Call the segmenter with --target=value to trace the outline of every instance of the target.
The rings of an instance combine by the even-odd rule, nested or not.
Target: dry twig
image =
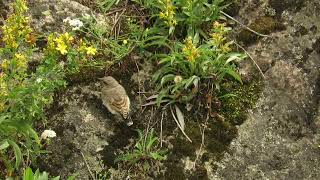
[[[91,170],[90,169],[90,168],[87,162],[83,153],[81,152],[83,151],[80,152],[83,158],[87,168],[92,178],[92,179],[96,179],[95,178]]]
[[[259,66],[253,58],[246,50],[245,48],[238,44],[239,43],[234,42],[237,46],[245,52],[255,65],[261,74],[264,79],[265,79],[265,76],[263,72]]]

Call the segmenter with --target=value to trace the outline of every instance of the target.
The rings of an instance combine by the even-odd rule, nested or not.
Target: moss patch
[[[283,30],[285,27],[281,22],[280,20],[272,17],[261,17],[257,19],[253,22],[253,23],[249,25],[249,29],[250,28],[255,31],[264,34],[269,34],[272,32],[280,30]],[[251,32],[246,29],[244,29],[238,34],[237,39],[237,40],[242,42],[246,45],[249,45],[255,42],[259,39],[259,36]]]
[[[258,99],[263,87],[260,79],[255,79],[250,83],[242,86],[242,85],[236,82],[229,82],[223,83],[222,88],[225,90],[221,93],[224,94],[230,93],[237,96],[222,99],[222,105],[221,112],[223,116],[232,126],[236,125],[240,125],[246,120],[247,116],[247,110],[253,108],[254,105]]]
[[[217,95],[220,96],[228,93],[236,95],[236,97],[222,98],[220,99],[221,103],[221,108],[212,107],[213,114],[218,114],[220,118],[217,117],[208,119],[207,127],[205,133],[205,139],[203,148],[207,151],[198,161],[194,172],[184,172],[184,168],[181,159],[188,157],[193,161],[197,158],[195,152],[201,147],[202,136],[200,128],[204,122],[205,117],[200,117],[199,114],[206,114],[207,109],[201,108],[197,110],[194,109],[192,113],[188,112],[184,112],[186,124],[186,133],[193,142],[191,144],[179,131],[179,135],[172,140],[173,148],[165,164],[167,170],[163,177],[170,179],[183,179],[187,178],[192,179],[206,179],[207,177],[206,172],[203,164],[210,159],[218,160],[222,158],[230,143],[237,135],[237,130],[236,126],[242,124],[246,119],[248,109],[253,107],[258,98],[262,88],[262,83],[258,78],[249,83],[242,85],[233,81],[224,82],[221,87],[223,91]],[[170,119],[172,123],[170,128],[174,129],[175,125],[174,121]],[[166,134],[173,131],[165,128]]]

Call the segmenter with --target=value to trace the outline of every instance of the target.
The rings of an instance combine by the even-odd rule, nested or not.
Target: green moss
[[[224,89],[225,90],[221,93],[223,94],[230,93],[236,95],[236,97],[231,97],[222,99],[222,105],[221,112],[225,119],[233,125],[239,125],[243,123],[246,119],[247,117],[247,109],[248,109],[252,108],[255,103],[258,99],[261,91],[262,91],[262,84],[261,80],[257,79],[256,79],[251,82],[252,83],[241,85],[236,82],[227,82],[222,85],[222,89]]]
[[[270,33],[278,30],[282,30],[285,28],[284,26],[279,20],[272,17],[261,17],[257,19],[248,27],[255,31],[264,34],[270,34]],[[247,45],[253,43],[258,40],[259,36],[251,32],[246,29],[243,29],[238,35],[237,39]]]

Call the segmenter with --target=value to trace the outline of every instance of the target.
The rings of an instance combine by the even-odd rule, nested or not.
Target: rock
[[[60,32],[66,28],[64,24],[63,20],[67,18],[67,17],[72,18],[79,18],[86,13],[90,12],[89,8],[80,4],[80,3],[70,0],[51,1],[49,0],[29,0],[28,3],[29,9],[29,13],[31,16],[31,22],[35,30],[40,33],[55,32]]]
[[[319,109],[320,93],[320,55],[314,44],[320,33],[319,29],[320,25],[317,13],[309,13],[315,11],[320,5],[317,0],[311,0],[305,6],[301,6],[300,1],[290,4],[291,8],[301,11],[287,11],[289,19],[286,23],[286,30],[270,34],[273,36],[269,40],[263,39],[248,48],[249,52],[266,73],[265,86],[262,94],[255,108],[249,112],[249,118],[238,128],[238,137],[231,142],[230,146],[230,150],[219,163],[212,163],[217,167],[217,171],[209,176],[212,179],[320,179],[320,157],[319,140],[320,136],[319,125],[320,114]],[[300,24],[309,31],[298,35],[297,33],[301,27],[295,24]],[[271,4],[277,2],[281,4],[290,1],[270,1]],[[240,14],[240,16],[247,16],[247,14]],[[308,30],[312,29],[312,33]],[[271,61],[264,61],[268,59]]]

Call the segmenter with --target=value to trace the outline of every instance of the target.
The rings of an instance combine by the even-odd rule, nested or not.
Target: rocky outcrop
[[[249,47],[248,51],[262,68],[265,73],[265,86],[262,94],[255,108],[249,112],[249,117],[246,122],[239,127],[238,132],[238,137],[234,139],[230,146],[230,152],[226,153],[223,159],[217,165],[217,171],[211,175],[211,179],[320,179],[320,140],[319,106],[320,94],[320,55],[315,44],[318,40],[320,36],[319,10],[320,4],[317,0],[310,0],[302,5],[298,1],[285,8],[285,4],[280,8],[275,8],[276,12],[283,16],[277,20],[282,21],[286,28],[285,30],[270,34],[270,38],[264,38]],[[264,3],[260,3],[253,12],[247,13],[240,11],[240,18],[250,19],[254,21],[254,19],[260,17],[249,16],[261,11],[266,7],[271,8],[276,5],[279,5],[278,1],[270,1],[269,4]],[[254,71],[255,66],[243,63],[243,67],[251,66],[250,72]],[[249,1],[243,9],[247,7],[251,7],[253,2]]]

